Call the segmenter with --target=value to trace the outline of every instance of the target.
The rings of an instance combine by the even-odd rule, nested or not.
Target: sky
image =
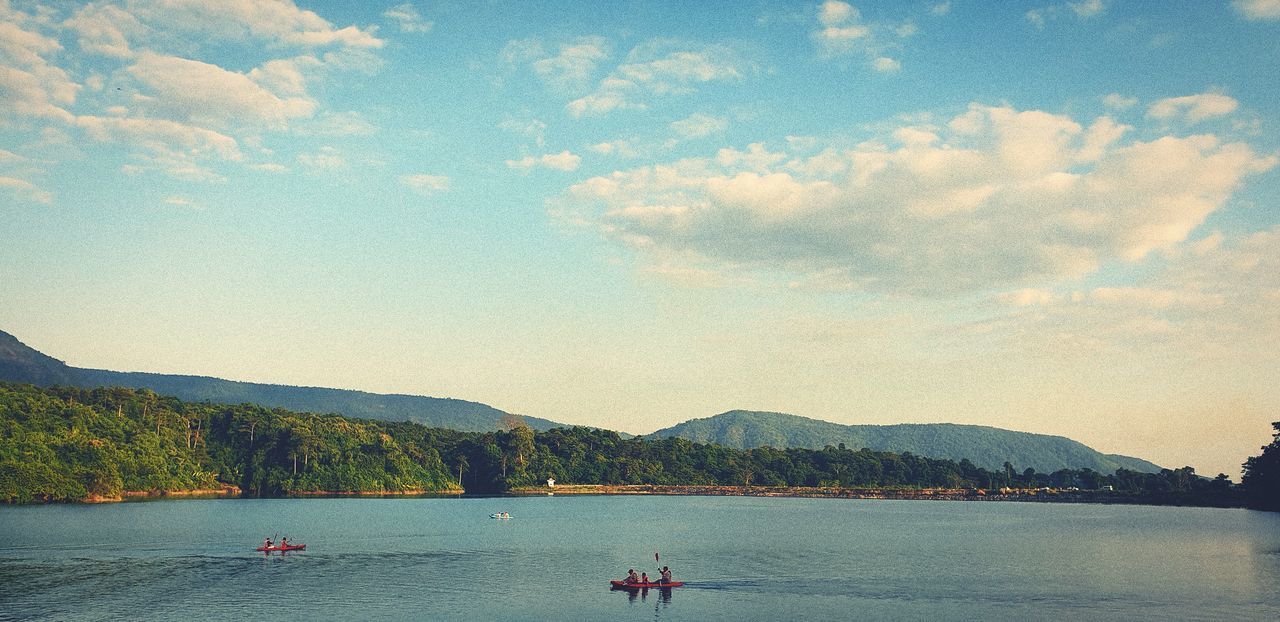
[[[1188,1],[601,2],[126,0],[85,3],[0,0],[0,329],[74,366],[468,399],[525,415],[640,434],[733,409],[778,411],[847,424],[954,422],[1068,436],[1100,450],[1231,476],[1269,440],[1280,398],[1280,0]]]

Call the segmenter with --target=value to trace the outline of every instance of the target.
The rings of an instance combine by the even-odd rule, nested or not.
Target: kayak
[[[490,515],[490,518],[495,519],[509,519],[512,517],[508,514],[495,513]]]
[[[612,588],[633,589],[648,589],[652,588],[663,589],[683,586],[685,584],[680,581],[673,581],[665,583],[629,583],[619,580],[610,580]]]
[[[305,543],[300,545],[288,545],[283,547],[279,546],[267,547],[263,546],[258,547],[254,550],[261,552],[268,552],[279,551],[283,552],[299,550],[303,550],[307,547]]]

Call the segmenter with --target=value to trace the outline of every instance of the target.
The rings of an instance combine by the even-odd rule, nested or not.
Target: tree
[[[1259,509],[1273,511],[1280,511],[1280,422],[1273,422],[1275,433],[1271,443],[1263,447],[1260,455],[1248,458],[1244,465],[1244,474],[1242,480],[1242,486],[1245,490],[1250,506]]]

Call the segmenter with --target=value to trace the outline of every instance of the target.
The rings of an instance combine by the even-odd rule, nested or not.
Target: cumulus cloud
[[[705,83],[741,80],[747,68],[745,64],[731,48],[714,45],[683,47],[668,41],[653,41],[632,50],[626,60],[601,81],[593,92],[570,102],[565,106],[568,112],[575,117],[596,116],[623,109],[642,109],[647,106],[641,99],[659,95],[689,94]]]
[[[840,0],[827,0],[818,7],[817,27],[811,34],[820,56],[829,59],[844,57],[856,53],[865,55],[870,67],[879,73],[892,73],[901,69],[900,62],[885,53],[888,49],[900,47],[900,41],[913,36],[919,31],[913,20],[896,24],[865,22],[859,10],[854,6]],[[934,5],[930,12],[935,15],[941,15],[949,11],[949,4]]]
[[[303,153],[298,155],[297,159],[299,163],[309,168],[318,170],[329,171],[345,168],[348,165],[346,159],[339,150],[331,146],[323,146],[313,153]]]
[[[26,180],[0,175],[0,192],[9,195],[16,200],[47,204],[52,204],[53,194],[37,186]]]
[[[0,117],[30,117],[70,122],[73,116],[66,108],[73,104],[81,87],[72,80],[65,71],[49,62],[46,58],[62,50],[62,46],[54,39],[24,28],[14,21],[0,21]]]
[[[216,65],[177,57],[145,53],[127,71],[146,88],[145,97],[138,102],[141,107],[168,117],[181,119],[197,124],[224,128],[246,124],[278,129],[286,128],[290,119],[311,116],[317,104],[308,97],[297,94],[303,92],[302,80],[293,61],[274,61],[248,75],[226,70]],[[279,96],[258,82],[270,83],[282,92]]]
[[[1229,115],[1238,108],[1238,101],[1228,96],[1216,93],[1204,93],[1195,95],[1162,99],[1151,105],[1147,113],[1152,118],[1164,120],[1182,119],[1189,123],[1195,123],[1211,118]]]
[[[547,168],[567,172],[576,170],[580,163],[581,157],[566,150],[556,154],[546,154],[539,156],[526,156],[517,160],[506,160],[506,165],[510,168],[520,170],[527,170],[537,167]]]
[[[873,68],[877,71],[884,73],[891,73],[899,71],[902,68],[900,62],[894,59],[886,57],[877,57],[872,63]]]
[[[1081,19],[1087,19],[1098,15],[1104,12],[1105,6],[1102,0],[1081,0],[1076,2],[1068,2],[1064,4],[1056,4],[1030,10],[1025,14],[1025,18],[1038,28],[1043,29],[1049,21],[1070,13]]]
[[[1280,0],[1233,0],[1233,5],[1236,10],[1249,20],[1280,20]]]
[[[401,32],[412,33],[423,33],[430,32],[434,26],[433,22],[423,19],[417,9],[410,3],[404,3],[391,8],[383,13],[383,17],[393,21],[397,24]]]
[[[1116,110],[1124,110],[1130,108],[1138,103],[1137,98],[1129,97],[1116,93],[1112,93],[1102,98],[1103,104],[1109,108]]]
[[[680,256],[686,267],[730,273],[751,270],[844,283],[851,287],[936,294],[1063,281],[1087,275],[1108,261],[1137,261],[1154,252],[1174,250],[1210,214],[1223,206],[1247,176],[1273,168],[1276,157],[1257,155],[1249,145],[1206,134],[1124,141],[1128,128],[1102,116],[1084,124],[1063,114],[972,104],[968,110],[939,125],[902,124],[852,149],[829,149],[806,157],[754,143],[747,150],[723,149],[713,158],[698,158],[614,172],[573,185],[553,204],[553,213],[569,221],[586,224],[662,263]]]
[[[451,186],[451,182],[450,178],[446,176],[425,174],[415,174],[413,175],[406,175],[399,178],[401,184],[419,194],[426,196],[440,192],[448,191]]]
[[[1280,227],[1226,239],[1215,233],[1218,243],[1192,252],[1175,253],[1142,276],[1132,285],[1083,289],[1056,294],[1034,290],[1011,291],[996,297],[1013,312],[997,317],[1000,339],[1019,340],[1018,349],[1091,357],[1100,352],[1128,351],[1157,359],[1182,358],[1192,351],[1199,360],[1218,360],[1263,367],[1275,364],[1280,347],[1280,316],[1274,312],[1280,300]]]
[[[516,119],[510,117],[499,123],[499,128],[516,134],[522,135],[533,140],[538,147],[542,147],[545,142],[545,132],[548,125],[544,122],[535,118]]]
[[[579,37],[572,42],[560,45],[556,55],[534,61],[531,66],[537,75],[549,84],[562,89],[571,89],[580,88],[589,83],[598,65],[609,57],[608,47],[604,37]]]
[[[871,34],[870,28],[861,22],[860,12],[850,4],[836,0],[828,0],[819,7],[818,19],[820,27],[813,35],[824,55],[832,56],[847,53],[854,50],[859,41],[869,38]]]
[[[682,138],[691,139],[704,137],[724,131],[729,124],[726,119],[700,113],[696,113],[686,118],[671,123],[672,130]]]
[[[142,164],[129,165],[125,171],[132,172],[154,169],[179,178],[198,180],[216,180],[221,178],[200,163],[210,161],[238,161],[244,158],[235,139],[212,130],[163,119],[108,117],[86,115],[75,118],[75,125],[96,141],[123,144],[138,150],[137,158]]]
[[[135,0],[127,5],[133,16],[158,29],[184,32],[213,40],[247,41],[256,40],[273,44],[309,47],[341,46],[363,48],[381,48],[385,42],[376,37],[373,29],[364,29],[353,26],[338,28],[312,11],[298,8],[292,0],[221,0],[215,3],[202,0]]]
[[[371,128],[357,116],[323,111],[308,91],[309,83],[322,78],[324,70],[347,68],[366,70],[379,62],[372,52],[383,45],[374,28],[337,27],[311,11],[298,8],[291,0],[227,0],[213,3],[199,0],[137,0],[87,3],[63,12],[38,8],[30,15],[0,2],[0,122],[26,119],[78,129],[87,139],[123,145],[133,152],[124,172],[160,171],[182,179],[219,180],[223,177],[211,167],[218,162],[241,161],[238,140],[247,145],[260,145],[263,131],[288,131],[296,120],[320,118],[307,126],[309,133],[327,135],[369,132]],[[266,56],[260,65],[249,70],[232,70],[201,59],[212,50],[247,45]],[[93,70],[79,86],[52,60],[80,53],[95,56]],[[95,95],[81,103],[76,96],[85,87]],[[64,51],[62,43],[76,46]]]
[[[126,59],[134,54],[128,38],[141,36],[148,31],[147,27],[132,14],[118,6],[110,4],[89,4],[80,9],[63,25],[78,34],[78,44],[83,51],[104,56]]]

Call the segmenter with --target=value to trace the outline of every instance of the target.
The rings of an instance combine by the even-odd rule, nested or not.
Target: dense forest
[[[559,428],[537,433],[512,416],[492,432],[464,432],[404,422],[369,421],[244,405],[188,403],[143,389],[38,387],[0,382],[0,499],[10,502],[61,501],[119,497],[126,491],[172,491],[215,488],[230,483],[252,497],[323,493],[469,492],[491,493],[540,484],[550,476],[564,483],[753,486],[822,486],[900,488],[1114,488],[1119,494],[1147,496],[1156,501],[1221,505],[1240,504],[1245,497],[1223,474],[1214,479],[1201,478],[1189,467],[1146,474],[1120,469],[1113,476],[1086,469],[1041,473],[1009,464],[997,471],[982,469],[966,459],[958,461],[835,446],[816,449],[762,447],[744,451],[677,438],[654,440],[621,437],[617,432],[583,427]],[[1275,485],[1277,450],[1264,452],[1244,482],[1257,490]]]

